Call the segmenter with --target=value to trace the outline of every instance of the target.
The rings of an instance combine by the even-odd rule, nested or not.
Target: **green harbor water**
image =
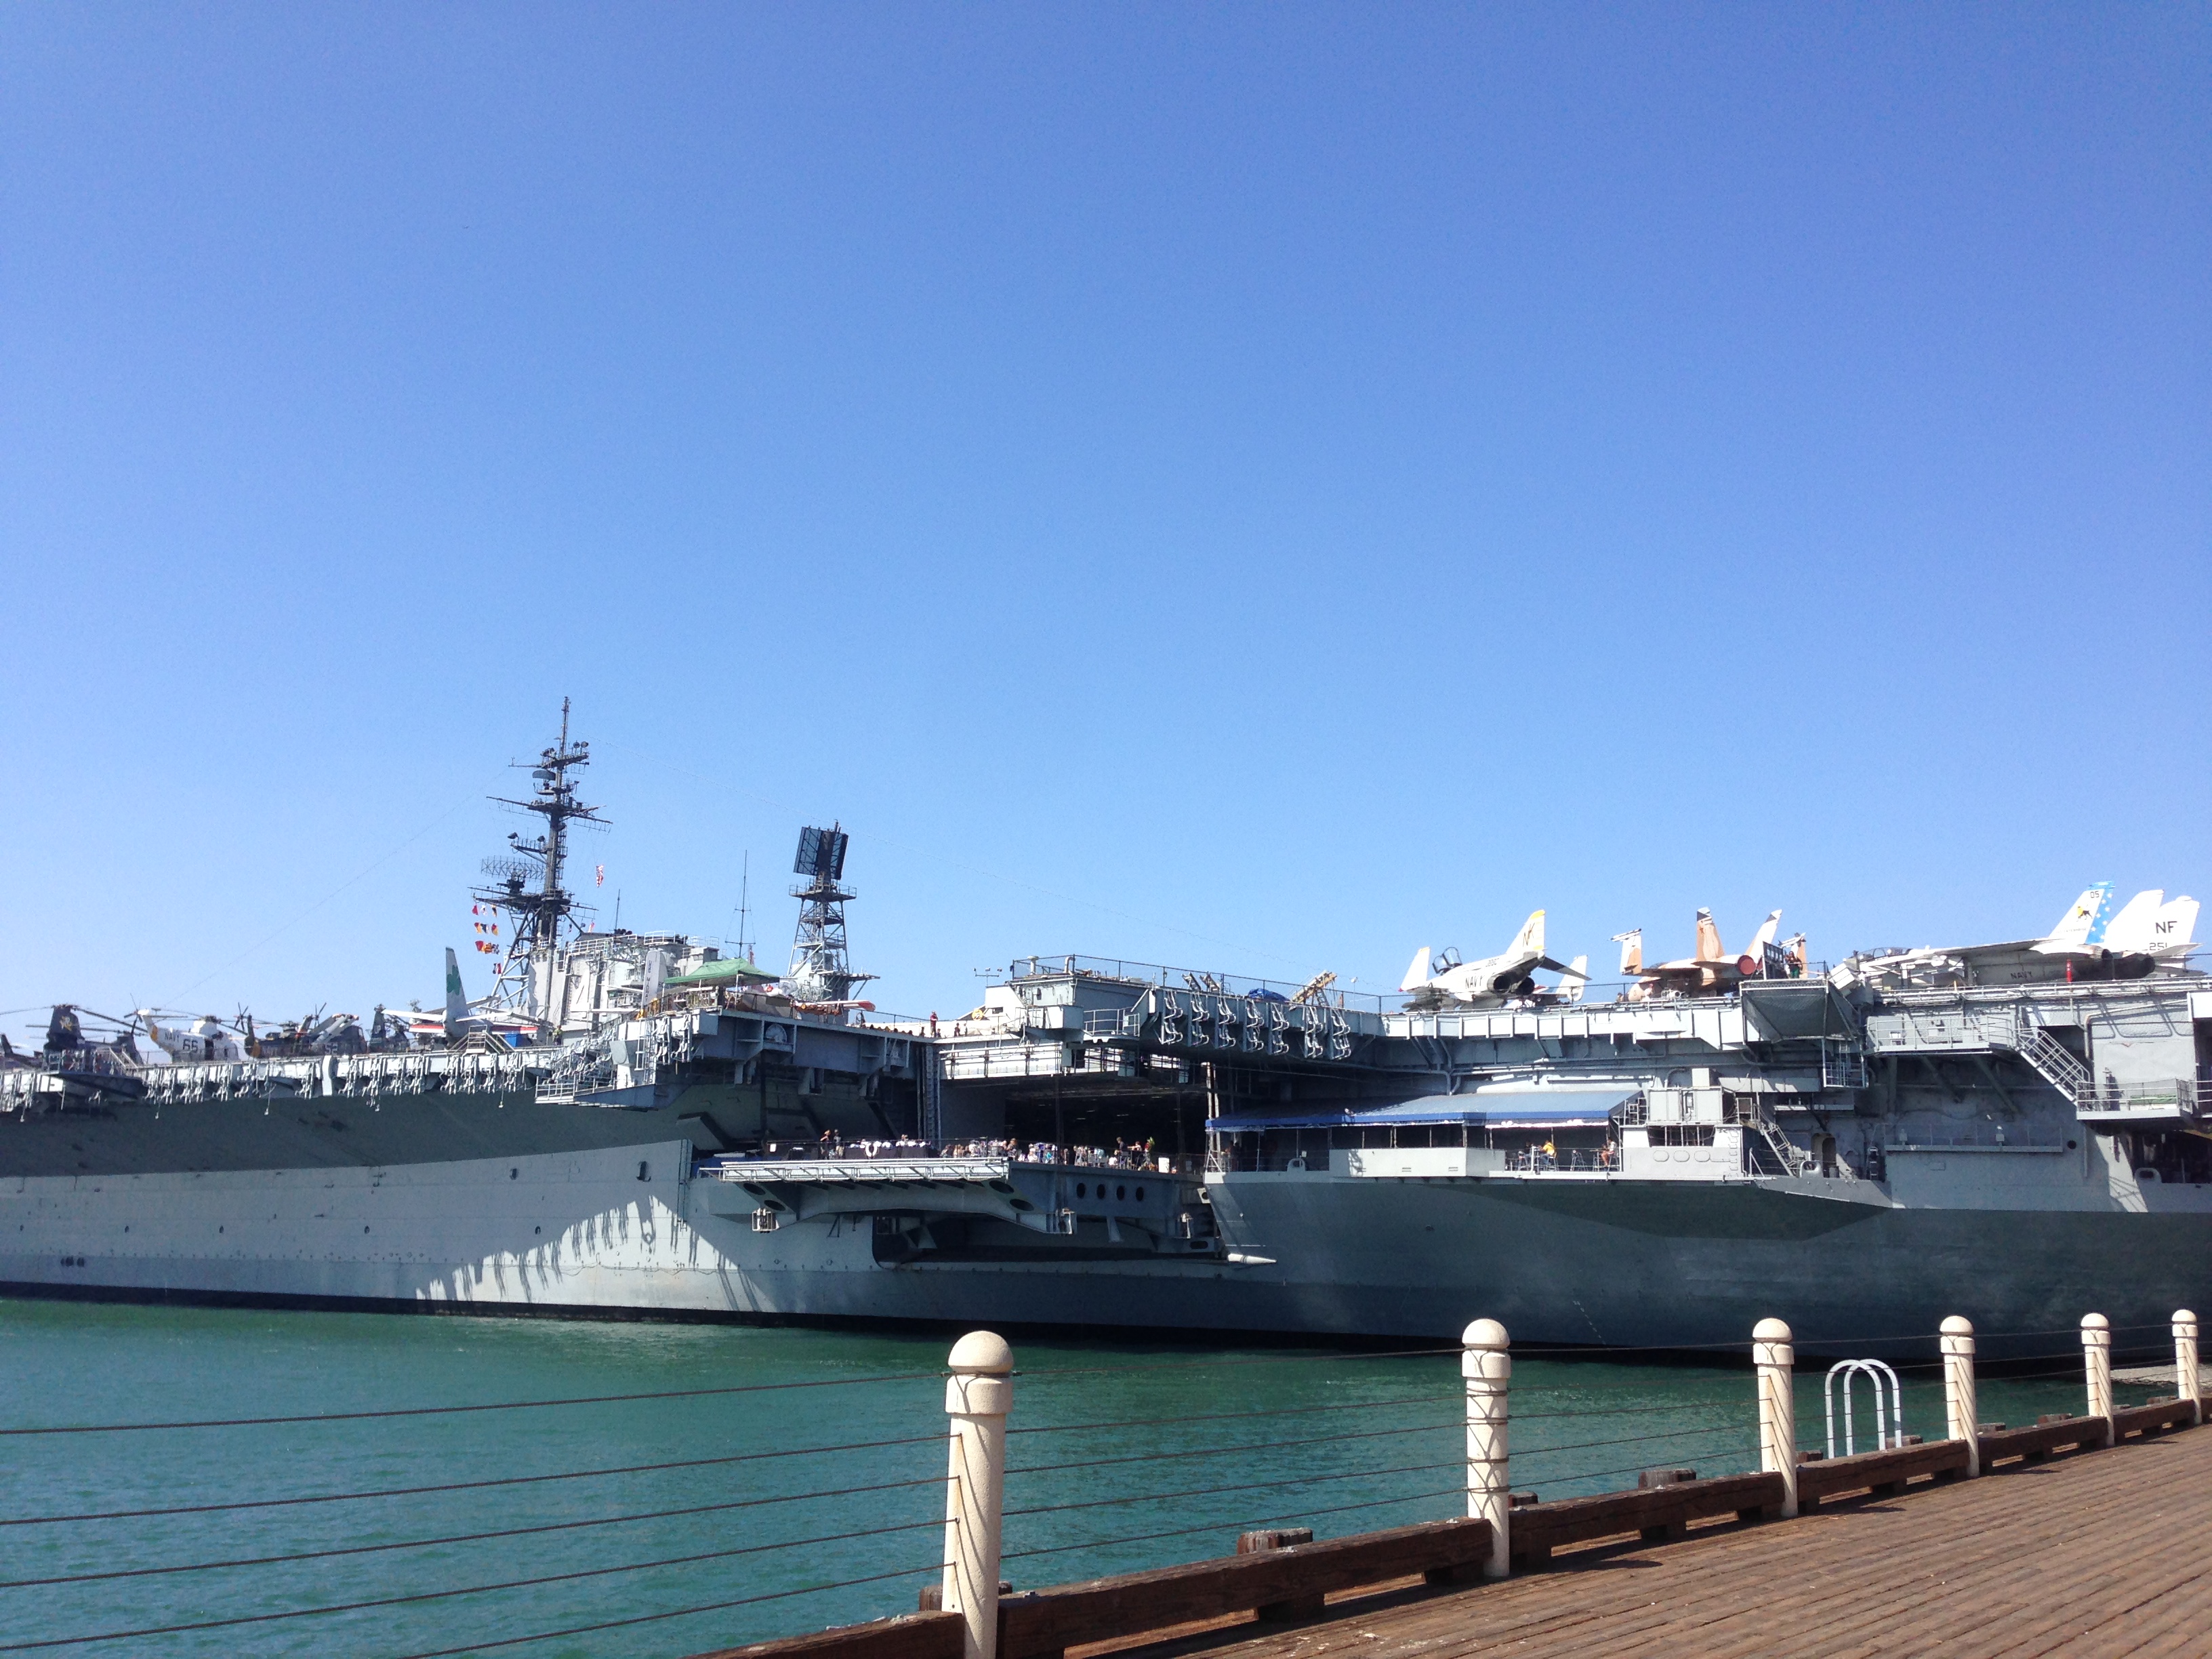
[[[100,1656],[337,1655],[385,1659],[466,1652],[657,1659],[913,1609],[940,1555],[945,1462],[941,1363],[957,1334],[304,1313],[0,1300],[0,1428],[139,1425],[728,1389],[681,1397],[334,1421],[0,1437],[0,1650]],[[1224,1553],[1247,1527],[1309,1524],[1323,1537],[1463,1513],[1462,1404],[1455,1354],[1018,1339],[1004,1577],[1024,1588]],[[1738,1358],[1686,1365],[1520,1354],[1511,1395],[1513,1484],[1550,1498],[1617,1489],[1655,1465],[1723,1474],[1757,1467],[1751,1376]],[[2060,1334],[2042,1375],[1983,1379],[1980,1416],[2015,1424],[2081,1407],[2079,1349]],[[1905,1431],[1942,1435],[1942,1392],[1928,1370],[1906,1373]],[[1798,1376],[1800,1443],[1823,1445],[1820,1366]],[[1856,1407],[1861,1449],[1870,1444],[1864,1389]]]

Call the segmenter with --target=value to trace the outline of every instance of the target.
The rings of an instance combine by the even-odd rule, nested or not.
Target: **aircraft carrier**
[[[445,1008],[280,1030],[124,1020],[104,1037],[59,1009],[42,1047],[0,1065],[0,1293],[597,1316],[889,1320],[1106,1328],[1449,1338],[1474,1316],[1502,1318],[1520,1343],[1649,1347],[1740,1343],[1759,1316],[1784,1313],[1809,1348],[1912,1351],[1952,1312],[1973,1318],[1991,1355],[2049,1352],[2087,1306],[2153,1340],[2173,1309],[2212,1302],[2212,981],[2188,966],[2195,903],[2149,894],[2110,916],[2110,888],[2093,889],[2049,936],[2010,945],[1863,953],[1831,969],[1766,929],[1737,957],[1701,913],[1692,957],[1646,966],[1630,933],[1617,987],[1544,955],[1540,912],[1503,956],[1472,963],[1423,951],[1395,998],[1071,956],[1018,960],[960,1018],[892,1018],[857,1000],[845,944],[842,830],[802,836],[793,966],[775,975],[698,939],[586,927],[562,880],[584,749],[563,726],[524,801],[544,830],[490,864],[474,924],[500,990],[471,1003],[451,969]]]

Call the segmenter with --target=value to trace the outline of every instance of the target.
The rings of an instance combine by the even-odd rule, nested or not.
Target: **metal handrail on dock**
[[[1752,1337],[1759,1469],[1699,1480],[1693,1469],[1646,1469],[1636,1490],[1547,1503],[1513,1490],[1508,1441],[1510,1349],[1504,1327],[1486,1318],[1470,1324],[1462,1336],[1465,1517],[1316,1542],[1309,1528],[1247,1532],[1236,1555],[1012,1595],[1000,1579],[1006,1515],[1005,1492],[1015,1370],[1012,1349],[993,1333],[974,1332],[952,1350],[945,1400],[951,1431],[943,1571],[919,1614],[698,1657],[702,1659],[1052,1659],[1076,1644],[1123,1640],[1233,1613],[1255,1613],[1263,1623],[1321,1615],[1327,1595],[1419,1576],[1433,1585],[1545,1566],[1559,1549],[1632,1535],[1648,1540],[1680,1538],[1699,1522],[1773,1520],[1849,1495],[1894,1496],[1912,1482],[1971,1479],[2001,1462],[2113,1445],[2124,1437],[2197,1426],[2203,1420],[2197,1316],[2185,1310],[2173,1316],[2176,1395],[2143,1406],[2117,1409],[2112,1397],[2111,1326],[2097,1313],[2081,1320],[2086,1411],[2018,1431],[1981,1425],[1976,1411],[1973,1328],[1960,1317],[1945,1321],[1942,1335],[1947,1436],[1919,1444],[1904,1437],[1895,1374],[1876,1362],[1846,1362],[1829,1375],[1830,1455],[1799,1451],[1795,1422],[1794,1335],[1780,1320],[1760,1321]],[[1848,1376],[1872,1364],[1889,1377],[1891,1420],[1874,1452],[1833,1456],[1832,1386],[1838,1370]],[[1138,1535],[1152,1539],[1208,1529],[1201,1526]]]

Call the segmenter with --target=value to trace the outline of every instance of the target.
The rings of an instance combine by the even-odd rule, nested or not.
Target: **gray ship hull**
[[[2076,1209],[2006,1207],[2001,1184],[1988,1207],[1911,1207],[1868,1182],[1465,1179],[1375,1180],[1291,1172],[1215,1176],[1206,1187],[1222,1240],[1202,1254],[1083,1258],[1042,1241],[1030,1253],[953,1249],[889,1260],[867,1213],[832,1214],[759,1232],[744,1187],[696,1176],[690,1142],[671,1135],[671,1115],[454,1100],[440,1131],[461,1141],[497,1139],[494,1155],[386,1164],[295,1158],[289,1167],[11,1176],[0,1182],[0,1287],[17,1293],[339,1304],[483,1314],[875,1321],[1451,1340],[1475,1316],[1501,1318],[1519,1345],[1688,1348],[1741,1346],[1759,1318],[1784,1317],[1808,1348],[1869,1353],[1918,1351],[1947,1314],[1972,1318],[1990,1358],[2069,1355],[2081,1313],[2106,1312],[2125,1347],[2157,1348],[2173,1309],[2212,1302],[2212,1205],[2195,1188],[2148,1193],[2138,1209],[2094,1198],[2075,1159],[2056,1172],[2085,1188]],[[367,1149],[377,1131],[347,1123],[291,1145],[300,1153],[337,1136]]]
[[[1511,1181],[1350,1181],[1287,1175],[1246,1175],[1213,1188],[1225,1232],[1276,1259],[1253,1266],[1244,1288],[1247,1308],[1283,1328],[1366,1334],[1454,1335],[1474,1316],[1499,1318],[1520,1343],[1674,1348],[1744,1344],[1759,1318],[1783,1317],[1806,1346],[1866,1354],[1927,1348],[1944,1316],[1970,1317],[1992,1357],[2078,1353],[2078,1319],[2091,1310],[2106,1313],[2130,1346],[2164,1345],[2172,1312],[2212,1298],[2212,1194],[2181,1188],[2148,1197],[2160,1210],[1907,1207],[1874,1190],[1844,1197],[1819,1180],[1723,1183]]]

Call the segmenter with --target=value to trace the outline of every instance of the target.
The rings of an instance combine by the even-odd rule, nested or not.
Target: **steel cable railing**
[[[1054,1464],[1008,1468],[1007,1478],[1135,1463],[1152,1463],[1169,1459],[1202,1459],[1241,1453],[1279,1451],[1287,1446],[1329,1444],[1428,1431],[1457,1431],[1464,1427],[1464,1415],[1437,1421],[1310,1437],[1302,1441],[1239,1442],[1220,1446],[1160,1448],[1143,1453],[1103,1458],[1076,1460]],[[1683,1403],[1644,1408],[1633,1414],[1675,1413],[1702,1409],[1734,1408],[1746,1402],[1731,1401]],[[1531,1413],[1513,1417],[1514,1423],[1591,1416],[1590,1413]],[[1662,1438],[1680,1431],[1668,1431],[1658,1435],[1585,1443],[1592,1445],[1626,1443],[1642,1438]],[[1573,1448],[1530,1448],[1528,1455],[1537,1450],[1571,1449]],[[1615,1412],[1607,1415],[1619,1416],[1632,1414]]]
[[[1414,1358],[1456,1357],[1462,1351],[1459,1344],[1400,1350],[1349,1350],[1166,1361],[1125,1365],[1085,1367],[1047,1367],[1016,1371],[1017,1378],[1033,1383],[1060,1377],[1140,1375],[1166,1371],[1234,1369],[1286,1364],[1340,1363]]]
[[[1455,1377],[1449,1389],[1422,1389],[1415,1375],[1385,1379],[1369,1372],[1347,1397],[1200,1413],[1170,1411],[1083,1421],[1000,1425],[1009,1442],[1080,1451],[1082,1437],[1136,1429],[1152,1436],[1188,1424],[1200,1436],[1219,1424],[1296,1424],[1312,1431],[1286,1438],[1246,1438],[1219,1445],[1176,1434],[1177,1443],[1006,1469],[1007,1477],[1064,1478],[1001,1516],[1030,1534],[1000,1559],[1041,1561],[1085,1552],[1102,1556],[1266,1521],[1307,1521],[1422,1504],[1468,1494],[1469,1479],[1432,1491],[1419,1477],[1469,1466],[1465,1454],[1425,1459],[1417,1445],[1376,1466],[1336,1467],[1327,1449],[1339,1442],[1352,1449],[1386,1438],[1462,1433],[1468,1419],[1437,1407],[1462,1405],[1474,1385]],[[1610,1467],[1605,1450],[1649,1446],[1658,1457],[1757,1461],[1757,1443],[1745,1439],[1755,1408],[1750,1387],[1732,1387],[1723,1397],[1708,1391],[1704,1376],[1680,1399],[1632,1403],[1617,1399],[1621,1390],[1665,1386],[1647,1377],[1535,1381],[1513,1391],[1513,1473],[1551,1488],[1583,1486],[1637,1472],[1636,1466]],[[19,1625],[0,1653],[115,1643],[460,1600],[799,1551],[819,1551],[865,1540],[917,1534],[946,1526],[942,1514],[800,1538],[757,1541],[473,1584],[440,1587],[340,1601],[52,1637],[36,1637]],[[146,1566],[0,1579],[0,1590],[52,1588],[235,1570],[276,1570],[313,1562],[635,1525],[813,1501],[838,1501],[939,1486],[945,1475],[867,1480],[812,1491],[749,1495],[676,1506],[476,1529],[447,1529],[436,1535]],[[811,1446],[793,1446],[594,1468],[196,1504],[179,1504],[0,1519],[0,1525],[50,1525],[117,1519],[228,1513],[653,1474],[943,1443],[942,1432]],[[782,1392],[792,1389],[943,1380],[937,1371],[465,1406],[3,1431],[0,1433],[87,1434],[138,1430],[272,1426]],[[415,1659],[501,1649],[936,1574],[933,1564],[804,1584],[407,1655]],[[1085,1492],[1067,1483],[1087,1472],[1238,1457],[1253,1459],[1259,1479],[1152,1491]],[[1340,1362],[1372,1358],[1416,1363],[1463,1352],[1449,1348],[1126,1367],[1062,1368],[1012,1374],[1037,1383],[1060,1377],[1179,1373],[1198,1381],[1218,1365],[1255,1364],[1326,1366],[1323,1386],[1344,1389]],[[1035,1528],[1112,1510],[1141,1523],[1146,1511],[1174,1504],[1186,1506],[1175,1526],[1073,1539],[1035,1535]],[[2067,1358],[2075,1364],[2015,1372],[1992,1367],[1984,1401],[2017,1385],[2027,1392],[2082,1376],[2077,1354],[2069,1351],[2024,1356],[2011,1364],[2038,1366]],[[1571,1425],[1651,1425],[1637,1432],[1535,1445],[1553,1425],[1572,1435]],[[1818,1375],[1799,1369],[1791,1381],[1798,1395],[1818,1392]],[[1347,1483],[1421,1489],[1340,1493]],[[2021,1340],[2046,1333],[1984,1334],[1984,1340]],[[1913,1376],[1915,1398],[1936,1379]],[[1185,1523],[1191,1505],[1211,1516]],[[1897,1369],[1915,1373],[1935,1369],[1905,1363]],[[1520,1350],[1513,1357],[1526,1359],[1541,1351]],[[1334,1487],[1346,1501],[1327,1502]]]
[[[1515,1455],[1517,1459],[1547,1456],[1566,1452],[1679,1439],[1698,1436],[1729,1432],[1729,1429],[1719,1426],[1702,1426],[1619,1438],[1577,1443],[1567,1446],[1525,1448]],[[1565,1478],[1582,1479],[1589,1477],[1577,1474]]]
[[[787,1382],[728,1385],[689,1389],[636,1392],[614,1395],[456,1405],[386,1408],[337,1413],[308,1413],[250,1418],[159,1421],[102,1425],[31,1425],[0,1428],[0,1437],[50,1436],[267,1426],[465,1414],[781,1392],[800,1389],[939,1380],[942,1373],[930,1372],[860,1377],[798,1380]]]
[[[265,1624],[513,1590],[730,1559],[776,1550],[806,1547],[945,1525],[941,1516],[923,1520],[870,1528],[811,1538],[736,1547],[652,1561],[590,1567],[485,1584],[455,1587],[348,1602],[81,1636],[0,1643],[0,1654]]]
[[[1218,1530],[1227,1524],[1218,1519],[1179,1528],[1006,1552],[1001,1554],[1001,1561],[1035,1558],[1083,1549],[1101,1549]],[[1432,1491],[1403,1494],[1325,1508],[1287,1510],[1262,1517],[1269,1520],[1304,1519],[1424,1500],[1464,1492],[1462,1484]]]
[[[1363,1468],[1327,1474],[1288,1476],[1278,1480],[1249,1482],[1170,1492],[1114,1495],[1104,1498],[1003,1510],[1005,1520],[1135,1503],[1154,1504],[1189,1498],[1234,1494],[1296,1486],[1318,1485],[1348,1480],[1370,1479],[1408,1473],[1426,1473],[1446,1468],[1465,1468],[1464,1455],[1442,1462],[1371,1469]]]
[[[854,1377],[800,1379],[782,1382],[720,1385],[704,1388],[441,1406],[386,1407],[346,1412],[90,1425],[40,1425],[0,1427],[0,1437],[96,1434],[281,1425],[465,1414],[700,1398],[939,1379],[940,1372],[912,1372]],[[1130,1366],[1051,1367],[1016,1374],[1031,1383],[1072,1376],[1122,1376],[1288,1364],[1342,1363],[1372,1360],[1457,1356],[1462,1350],[1455,1346],[1203,1359]],[[1555,1358],[1607,1364],[1630,1354],[1748,1351],[1749,1342],[1736,1341],[1640,1346],[1529,1346],[1514,1350],[1519,1359]],[[1870,1343],[1926,1342],[1932,1333],[1892,1333],[1881,1335],[1847,1338],[1796,1336],[1794,1340],[1800,1352]],[[2074,1334],[2074,1326],[1982,1334],[1984,1341]],[[2112,1333],[2165,1330],[2161,1323],[2110,1326]],[[1639,1386],[1625,1381],[1578,1386]]]
[[[1601,1363],[1633,1354],[1673,1355],[1698,1352],[1749,1352],[1753,1344],[1742,1339],[1725,1341],[1651,1345],[1516,1345],[1513,1351],[1516,1359],[1552,1358]],[[1855,1346],[1934,1343],[1939,1334],[1934,1331],[1888,1332],[1847,1336],[1795,1333],[1792,1340],[1802,1354]],[[1981,1342],[2008,1341],[2027,1337],[2078,1334],[2079,1325],[1977,1334]],[[2154,1322],[2108,1327],[2116,1336],[2124,1332],[2166,1332],[2169,1325]]]
[[[1321,1437],[1301,1442],[1242,1442],[1212,1447],[1157,1449],[1145,1453],[1008,1468],[1007,1478],[1139,1463],[1155,1463],[1166,1459],[1199,1460],[1243,1453],[1278,1451],[1288,1445],[1332,1443],[1392,1437],[1410,1433],[1458,1429],[1463,1425],[1463,1418],[1456,1417],[1441,1421]]]
[[[1404,1465],[1169,1492],[1127,1495],[1006,1511],[1007,1519],[1029,1515],[1243,1492],[1465,1467],[1464,1456],[1437,1463]],[[1553,1457],[1624,1444],[1722,1436],[1741,1437],[1741,1426],[1709,1424],[1695,1427],[1528,1449],[1516,1454],[1516,1460]],[[1083,1549],[1106,1550],[1118,1547],[1213,1530],[1231,1523],[1220,1517],[1186,1527],[1011,1551],[1002,1559],[1024,1559]],[[1267,1518],[1303,1518],[1420,1501],[1438,1496],[1463,1494],[1464,1485],[1431,1492],[1393,1494],[1347,1504],[1281,1510]],[[1639,1472],[1637,1464],[1598,1469],[1580,1469],[1539,1478],[1575,1485]],[[1756,1458],[1756,1442],[1733,1437],[1725,1445],[1706,1448],[1705,1455],[1733,1452]]]
[[[942,1442],[941,1432],[868,1442],[782,1449],[601,1468],[501,1477],[345,1492],[29,1517],[0,1518],[0,1527],[40,1525],[207,1514],[401,1497],[411,1497],[697,1468]]]
[[[1160,1492],[1122,1492],[1091,1498],[1030,1505],[1005,1511],[1008,1522],[1030,1516],[1103,1509],[1139,1510],[1154,1504],[1294,1488],[1304,1490],[1351,1480],[1395,1479],[1448,1468],[1466,1469],[1464,1452],[1448,1460],[1291,1475],[1279,1479]],[[1543,1460],[1542,1467],[1596,1449],[1631,1443],[1662,1443],[1727,1437],[1726,1446],[1706,1448],[1706,1453],[1744,1450],[1742,1422],[1725,1423],[1708,1415],[1705,1420],[1689,1426],[1531,1449],[1516,1454],[1516,1459]],[[1217,1511],[1210,1519],[1170,1528],[1024,1547],[1009,1551],[1002,1561],[1086,1551],[1102,1553],[1139,1544],[1240,1526],[1249,1528],[1261,1520],[1248,1510],[1234,1516]],[[1341,1504],[1285,1505],[1270,1512],[1274,1519],[1301,1519],[1423,1502],[1444,1495],[1464,1496],[1464,1482],[1450,1488],[1394,1492]],[[1540,1478],[1577,1486],[1629,1471],[1567,1468]],[[1462,1431],[1464,1419],[1431,1425],[1408,1425],[1400,1431]],[[1113,1462],[1179,1459],[1183,1454],[1171,1450],[1142,1459],[1091,1460]],[[1334,1436],[1292,1443],[1325,1445]],[[1395,1431],[1362,1431],[1364,1436]]]
[[[0,1590],[287,1564],[593,1528],[926,1486],[942,1486],[945,1476],[930,1476],[825,1491],[794,1492],[624,1515],[600,1516],[421,1539],[347,1546],[263,1557],[106,1571],[100,1572],[0,1581]]]
[[[1402,1395],[1378,1401],[1347,1400],[1302,1407],[1269,1408],[1248,1412],[1178,1415],[1176,1425],[1246,1420],[1339,1411],[1367,1410],[1403,1404],[1433,1404],[1462,1400],[1463,1391],[1455,1389],[1434,1395]],[[1008,1437],[1086,1432],[1129,1428],[1158,1429],[1161,1425],[1154,1417],[1062,1425],[1024,1425],[1007,1429]],[[1682,1409],[1675,1403],[1625,1409],[1607,1408],[1610,1415],[1641,1414]],[[1575,1417],[1590,1414],[1585,1411],[1516,1413],[1515,1421],[1540,1420],[1548,1417]],[[1687,1402],[1692,1404],[1734,1405],[1737,1400]]]
[[[1176,1424],[1222,1422],[1355,1409],[1370,1409],[1404,1404],[1435,1403],[1461,1398],[1458,1390],[1427,1395],[1401,1395],[1378,1400],[1338,1400],[1303,1407],[1273,1407],[1245,1412],[1178,1415]],[[1156,1429],[1160,1425],[1157,1416],[1084,1423],[1019,1426],[1008,1429],[1009,1437],[1098,1431],[1126,1428]]]
[[[594,1622],[520,1636],[474,1642],[402,1656],[402,1659],[447,1659],[544,1641],[556,1640],[664,1621],[902,1579],[938,1575],[942,1568],[933,1565],[926,1568],[908,1568],[817,1585],[811,1585]]]

